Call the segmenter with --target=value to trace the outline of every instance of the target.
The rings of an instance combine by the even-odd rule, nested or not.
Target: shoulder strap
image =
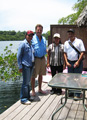
[[[80,54],[80,51],[70,42],[69,41],[70,46],[74,49],[76,49],[74,50]]]

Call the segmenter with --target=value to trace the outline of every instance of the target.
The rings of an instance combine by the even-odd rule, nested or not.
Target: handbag
[[[81,53],[72,43],[73,42],[69,42],[70,46],[78,53],[78,59]],[[86,59],[85,58],[85,55],[84,54],[82,60]]]

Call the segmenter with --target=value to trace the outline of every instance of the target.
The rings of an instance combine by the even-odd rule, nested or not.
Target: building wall
[[[75,30],[76,37],[82,39],[85,46],[86,52],[85,51],[86,57],[84,61],[83,60],[83,65],[84,69],[87,69],[87,27],[82,26],[84,27],[79,27],[76,25],[50,25],[50,37],[48,39],[48,44],[52,43],[53,39],[54,32],[55,33],[59,33],[61,37],[61,42],[64,43],[67,39],[68,41],[68,37],[67,33],[68,29],[72,28],[73,29]]]

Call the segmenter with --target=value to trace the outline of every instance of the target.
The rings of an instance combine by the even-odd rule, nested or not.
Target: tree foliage
[[[17,31],[11,30],[13,31],[0,31],[0,41],[10,41],[19,40],[17,41],[22,40],[26,37],[25,36],[26,31],[20,32],[22,31],[15,32]],[[48,31],[47,33],[43,33],[43,36],[47,38],[45,39],[48,39],[48,34],[49,36]]]
[[[26,37],[25,36],[26,31],[21,32],[19,31],[17,32],[13,30],[11,31],[0,31],[0,41],[9,41],[18,40],[22,40]]]
[[[46,31],[48,32],[42,34],[46,39],[47,40],[48,40],[48,36],[50,36],[50,31]]]
[[[71,14],[66,17],[62,17],[62,18],[58,20],[58,24],[71,24],[71,25],[75,24],[75,20],[79,19],[78,18],[78,17],[87,4],[87,0],[77,0],[77,4],[76,2],[72,8],[75,12],[76,13]]]
[[[21,75],[18,71],[17,57],[17,53],[13,53],[10,49],[9,50],[7,45],[4,50],[4,52],[5,53],[1,54],[0,59],[0,80],[4,81],[11,80],[15,80],[20,79]],[[8,45],[11,46],[12,46],[12,44]]]

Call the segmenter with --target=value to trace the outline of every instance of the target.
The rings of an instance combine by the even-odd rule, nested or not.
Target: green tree
[[[46,39],[47,40],[48,40],[48,36],[50,36],[50,31],[45,32],[47,33],[43,33],[43,35]]]
[[[16,35],[16,32],[14,30],[10,32],[10,35]]]
[[[4,52],[5,53],[1,54],[0,59],[0,80],[5,81],[11,80],[15,80],[20,79],[21,75],[18,71],[17,57],[17,53],[13,53],[12,51],[8,49],[8,46],[6,46],[4,50]],[[12,46],[12,44],[8,45],[11,46]]]
[[[76,2],[72,8],[75,12],[76,13],[71,14],[66,17],[62,17],[62,18],[58,20],[58,24],[71,24],[71,25],[75,24],[75,20],[79,19],[78,18],[78,17],[87,4],[87,0],[77,0],[77,4]]]
[[[21,31],[16,32],[13,30],[11,31],[0,31],[0,41],[9,41],[20,40],[24,40],[25,38],[26,31],[21,32]],[[47,33],[43,33],[43,34],[46,38],[47,40],[48,38],[48,34],[49,36],[48,31]]]

